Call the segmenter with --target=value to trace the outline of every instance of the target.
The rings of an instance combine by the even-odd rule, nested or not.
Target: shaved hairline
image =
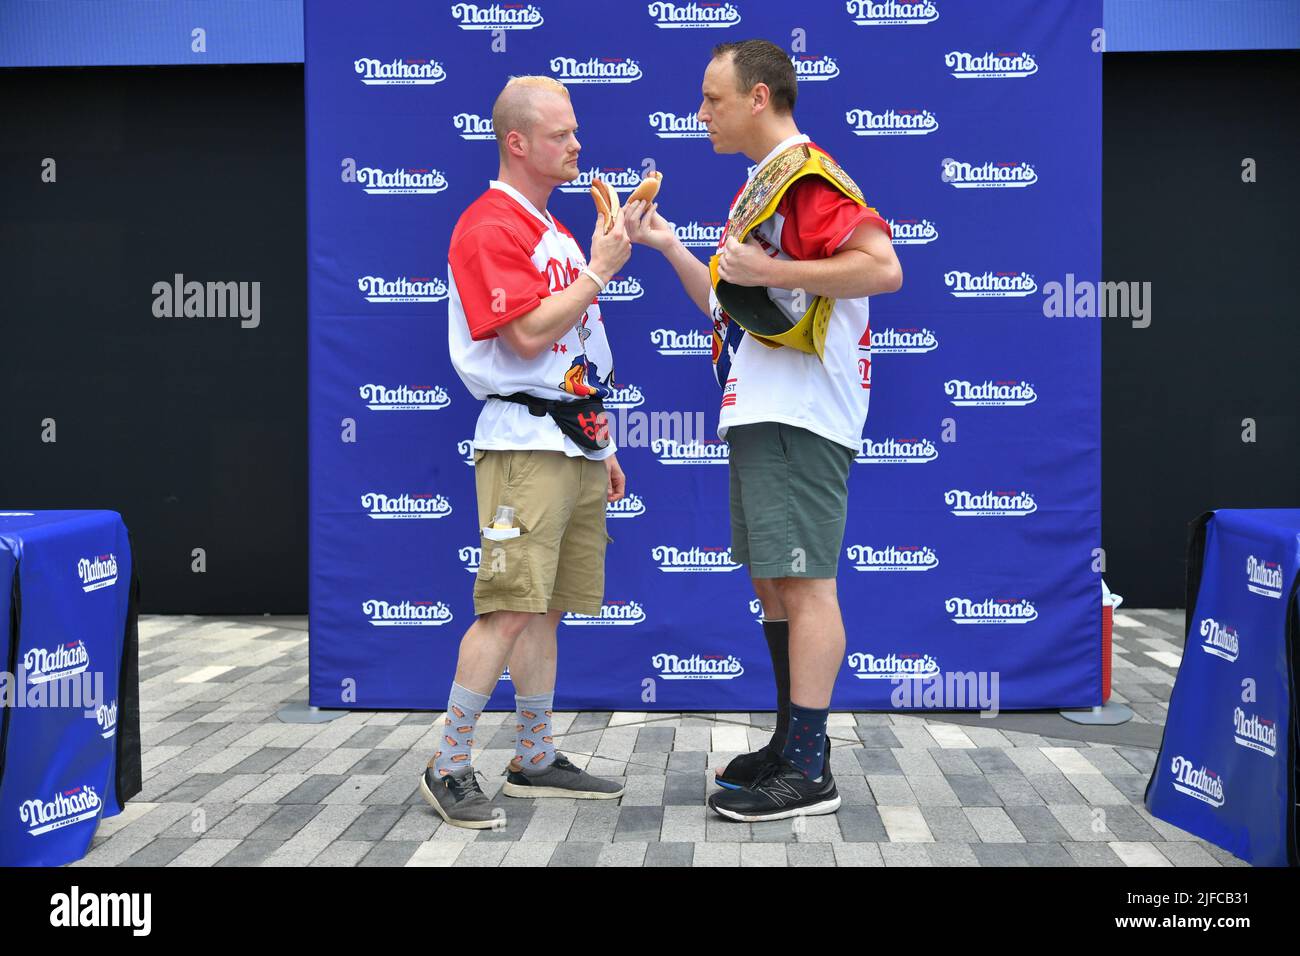
[[[550,77],[540,76],[511,77],[495,101],[492,112],[493,127],[502,160],[507,156],[506,140],[510,131],[517,131],[526,136],[530,135],[539,120],[539,102],[547,96],[559,96],[570,101],[568,89],[560,82]]]

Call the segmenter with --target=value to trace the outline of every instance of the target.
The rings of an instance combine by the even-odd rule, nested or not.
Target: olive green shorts
[[[853,450],[800,427],[771,422],[731,426],[725,435],[730,448],[730,502],[733,562],[749,565],[751,578],[835,578],[847,519],[847,480],[854,457]]]
[[[504,610],[539,613],[554,609],[598,616],[602,609],[606,544],[607,471],[604,462],[569,456],[560,451],[520,450],[474,450],[475,477],[480,528],[490,526],[498,505],[513,505],[521,535],[501,541],[481,537],[481,557],[473,593],[475,615]]]

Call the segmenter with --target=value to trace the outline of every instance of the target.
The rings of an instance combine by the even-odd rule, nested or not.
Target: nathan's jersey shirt
[[[718,434],[724,440],[730,426],[761,422],[778,422],[800,427],[860,452],[870,393],[870,342],[868,297],[836,299],[829,322],[822,361],[814,354],[787,347],[772,349],[745,334],[731,359],[730,369],[723,386]],[[858,226],[865,222],[876,222],[893,239],[888,224],[870,208],[857,205],[820,177],[809,176],[789,187],[773,214],[750,233],[767,253],[776,258],[801,260],[827,258],[834,254]],[[795,291],[769,288],[768,295],[795,323],[807,308],[795,309]],[[716,331],[725,344],[730,320],[711,289],[709,304]],[[802,141],[817,149],[804,134],[780,142],[754,169],[760,169],[785,149]],[[724,229],[717,249],[725,244],[728,232]]]
[[[533,416],[526,406],[486,397],[491,394],[507,395],[521,392],[554,401],[610,396],[613,383],[612,356],[595,298],[577,324],[551,345],[550,350],[531,360],[521,357],[496,332],[503,325],[534,309],[545,297],[566,288],[577,279],[588,262],[574,237],[558,220],[537,210],[522,194],[508,184],[492,180],[489,189],[466,209],[454,228],[449,248],[449,350],[454,369],[475,398],[486,401],[476,424],[473,446],[483,450],[552,450],[599,460],[616,453],[612,437],[607,448],[588,452],[566,436],[549,416]]]

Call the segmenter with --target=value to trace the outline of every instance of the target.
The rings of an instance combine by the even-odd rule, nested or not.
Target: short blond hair
[[[569,100],[569,91],[565,85],[552,77],[536,75],[511,76],[494,102],[492,113],[492,121],[500,155],[503,159],[506,155],[506,136],[513,130],[528,135],[537,121],[536,99],[545,94],[560,95]]]

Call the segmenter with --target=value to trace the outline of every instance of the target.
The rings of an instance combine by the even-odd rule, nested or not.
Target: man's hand
[[[616,454],[604,459],[607,471],[607,501],[611,503],[623,499],[625,490],[625,476],[616,458]]]
[[[642,244],[661,252],[665,251],[675,238],[675,234],[667,221],[657,213],[657,203],[652,204],[644,200],[637,200],[626,207],[621,214],[630,242]]]
[[[718,266],[719,278],[735,285],[748,287],[759,286],[766,287],[771,285],[770,276],[771,259],[751,236],[743,245],[733,237],[728,237],[720,255]]]
[[[604,281],[609,281],[627,261],[631,254],[631,245],[624,227],[624,217],[620,210],[614,225],[606,235],[604,231],[605,215],[599,213],[590,248],[591,252],[589,265]]]

